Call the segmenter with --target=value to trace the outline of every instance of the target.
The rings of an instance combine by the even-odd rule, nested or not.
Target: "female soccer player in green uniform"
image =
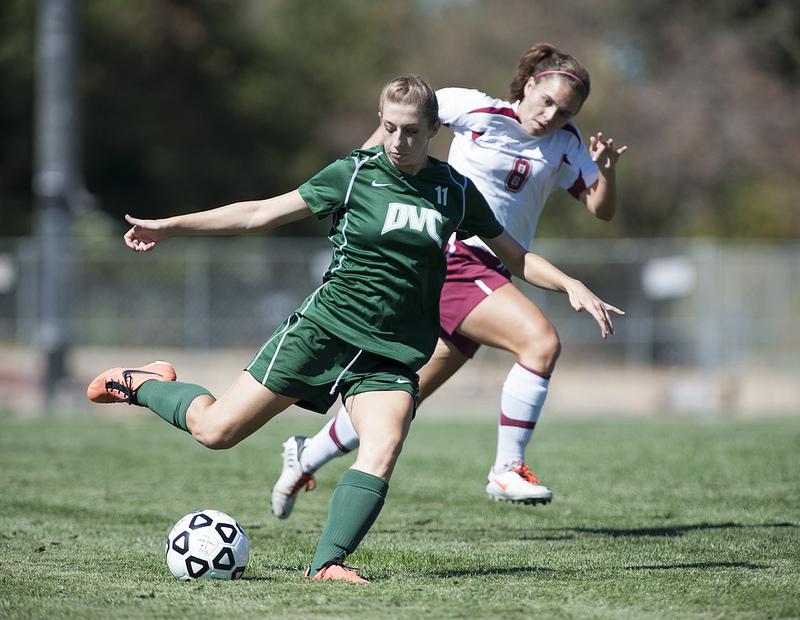
[[[444,244],[452,232],[480,235],[515,274],[540,287],[566,292],[575,310],[587,310],[598,323],[604,337],[613,330],[609,312],[621,312],[596,297],[585,286],[523,248],[507,235],[474,185],[447,164],[428,156],[428,146],[439,127],[436,95],[419,76],[407,75],[391,80],[382,90],[379,107],[383,130],[382,146],[353,152],[351,156],[331,164],[295,191],[268,200],[240,202],[206,211],[158,220],[142,220],[125,216],[131,225],[124,242],[137,253],[152,250],[156,244],[170,236],[228,234],[268,230],[308,216],[332,217],[333,256],[323,282],[271,336],[227,392],[217,399],[201,386],[177,382],[173,367],[164,361],[137,368],[114,368],[97,375],[86,392],[92,402],[123,402],[144,406],[211,449],[231,448],[292,404],[323,413],[341,396],[362,442],[354,465],[344,473],[333,494],[327,523],[306,576],[360,583],[366,581],[342,563],[354,551],[379,514],[388,490],[388,483],[412,419],[418,392],[417,370],[431,357],[439,331],[438,301],[445,274]]]

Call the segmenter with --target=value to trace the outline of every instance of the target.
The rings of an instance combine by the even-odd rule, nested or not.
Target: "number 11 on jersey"
[[[446,206],[447,202],[447,195],[449,187],[444,187],[437,185],[435,188],[437,204],[442,206]]]

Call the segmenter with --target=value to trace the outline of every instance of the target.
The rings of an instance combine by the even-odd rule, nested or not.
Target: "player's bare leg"
[[[402,448],[413,414],[413,398],[409,393],[398,391],[378,391],[358,394],[348,399],[347,406],[361,442],[358,458],[351,468],[344,472],[331,498],[328,520],[324,531],[316,549],[314,558],[306,575],[316,579],[334,579],[352,582],[364,582],[354,571],[343,566],[344,559],[354,551],[374,522],[381,510],[388,490],[388,483]]]
[[[113,368],[100,373],[90,384],[87,390],[87,396],[92,402],[105,403],[121,402],[146,407],[174,426],[190,433],[198,442],[212,449],[222,449],[231,447],[257,430],[273,417],[294,403],[296,399],[276,394],[258,382],[247,372],[242,373],[227,392],[217,400],[202,386],[176,381],[176,373],[168,362],[154,362],[139,368]]]
[[[414,403],[410,394],[402,391],[383,391],[358,394],[348,399],[347,406],[351,419],[360,439],[360,447],[358,455],[351,469],[355,469],[389,481],[411,423]]]
[[[419,402],[420,404],[437,390],[471,359],[462,353],[450,342],[439,338],[434,353],[430,360],[422,367],[418,373],[420,380],[419,384],[420,390]]]
[[[289,517],[298,498],[303,490],[308,491],[315,487],[314,473],[321,467],[335,458],[345,455],[359,446],[359,437],[345,407],[341,407],[334,417],[319,431],[311,438],[298,435],[290,437],[284,442],[282,456],[283,463],[281,472],[271,491],[271,505],[273,513],[279,518],[284,519]],[[469,360],[452,343],[439,339],[434,354],[427,364],[419,371],[420,403],[434,392]]]
[[[511,369],[502,390],[496,459],[488,477],[487,492],[493,499],[527,503],[548,503],[552,498],[552,491],[542,485],[526,465],[525,450],[531,438],[547,394],[550,376],[560,353],[560,342],[555,328],[539,309],[514,286],[503,286],[495,291],[473,309],[459,327],[459,332],[471,339],[482,344],[511,351],[517,355],[518,362]]]
[[[192,400],[186,414],[186,420],[189,431],[198,442],[212,449],[225,449],[233,446],[259,429],[271,419],[294,403],[297,399],[277,394],[261,384],[249,372],[242,372],[229,389],[218,400],[209,395],[201,395]]]
[[[458,331],[476,342],[515,353],[520,363],[545,375],[551,374],[560,353],[560,342],[555,328],[539,308],[513,285],[500,287],[474,308],[467,316],[461,324]]]

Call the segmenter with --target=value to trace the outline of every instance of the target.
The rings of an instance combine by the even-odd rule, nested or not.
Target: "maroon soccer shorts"
[[[466,245],[459,241],[447,244],[447,266],[446,279],[440,296],[440,336],[451,343],[467,357],[472,358],[481,345],[456,331],[468,314],[493,291],[511,282],[511,274],[499,259],[487,251]]]

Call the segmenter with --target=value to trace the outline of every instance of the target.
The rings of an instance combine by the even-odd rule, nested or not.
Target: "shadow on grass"
[[[626,570],[640,571],[659,570],[703,569],[728,568],[745,568],[754,570],[771,568],[769,566],[760,564],[755,564],[744,562],[708,562],[704,563],[687,563],[659,565],[625,566]]]
[[[522,567],[510,567],[479,568],[471,569],[435,571],[424,571],[423,575],[444,578],[475,577],[513,575],[531,575],[557,572],[556,569],[545,567],[534,566]],[[702,563],[683,563],[658,565],[624,566],[623,570],[637,571],[678,570],[705,569],[743,568],[751,570],[761,570],[771,568],[767,565],[744,562],[706,562]],[[303,570],[295,567],[275,566],[265,567],[270,570],[301,575]],[[242,577],[242,581],[275,581],[274,577],[255,575],[246,575]],[[372,580],[381,581],[380,577]]]
[[[434,571],[425,571],[426,576],[427,575],[445,578],[468,577],[510,575],[521,575],[551,573],[556,572],[555,569],[544,567],[529,566],[525,567],[505,567],[483,568],[456,570]]]
[[[614,538],[637,537],[662,537],[667,538],[680,537],[692,531],[713,530],[771,528],[797,528],[799,524],[784,522],[778,523],[744,524],[727,522],[723,523],[704,523],[669,526],[636,528],[603,528],[581,527],[545,528],[508,528],[496,529],[490,532],[483,528],[461,528],[457,529],[441,528],[421,528],[412,532],[417,539],[432,535],[444,535],[455,540],[472,540],[475,536],[487,542],[509,540],[554,542],[575,540],[577,534],[593,534],[604,535]],[[370,534],[374,537],[393,536],[403,533],[408,536],[409,530],[393,529],[377,529]]]
[[[440,571],[434,570],[415,572],[415,577],[430,578],[430,577],[445,578],[477,577],[511,575],[531,575],[557,572],[552,568],[532,566],[534,567],[511,567],[481,568],[457,570],[446,570]],[[274,582],[278,580],[274,576],[254,575],[244,575],[240,580],[253,582],[268,581]],[[371,582],[379,582],[396,577],[390,573],[383,575],[365,575]],[[304,571],[295,569],[290,571],[285,567],[265,567],[269,570],[296,573],[299,579],[305,581],[302,575]]]
[[[497,542],[507,540],[518,540],[548,542],[555,542],[575,539],[575,534],[538,534],[525,529],[495,529],[491,537],[487,539],[486,528],[461,528],[457,529],[439,528],[425,528],[414,531],[394,529],[388,530],[377,530],[369,533],[374,539],[383,536],[394,537],[400,534],[411,536],[416,540],[433,535],[443,535],[450,540],[464,542],[489,540]]]
[[[581,527],[563,528],[542,528],[551,531],[599,534],[604,534],[613,538],[620,537],[679,537],[689,532],[700,530],[728,529],[763,528],[797,528],[798,524],[790,523],[740,524],[731,522],[717,524],[707,523],[658,527],[622,529],[608,528],[585,528]]]

